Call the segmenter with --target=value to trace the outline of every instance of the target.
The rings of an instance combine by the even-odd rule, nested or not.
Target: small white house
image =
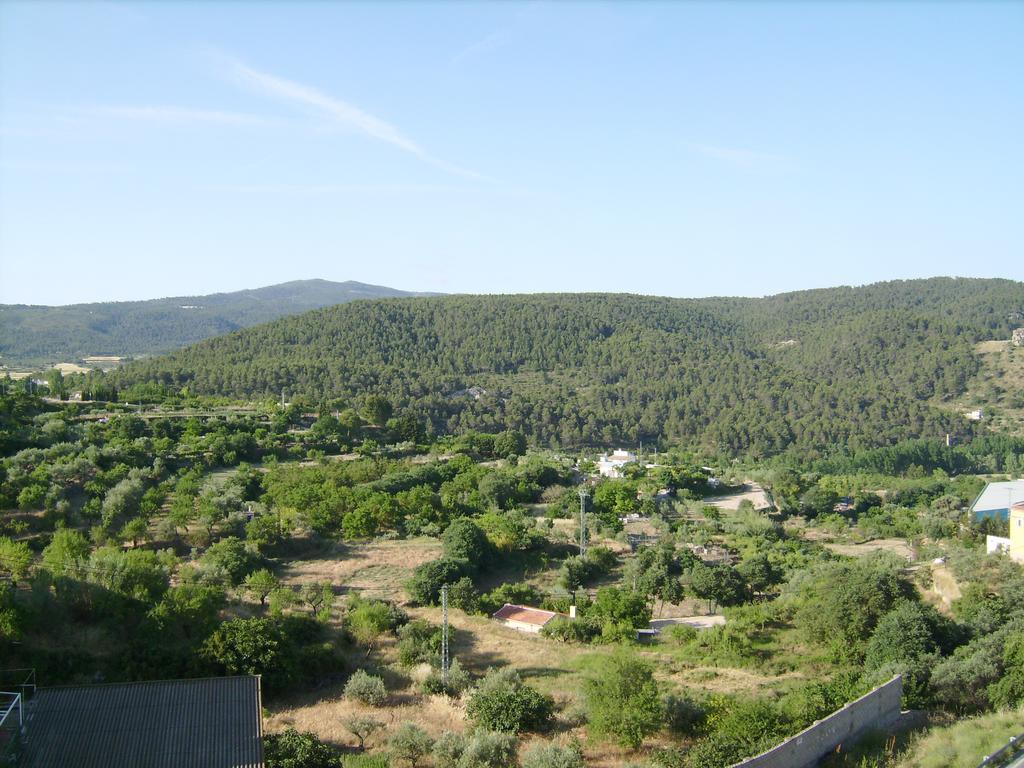
[[[1009,554],[1011,549],[1012,542],[1010,538],[990,535],[986,535],[986,553],[991,554],[1003,552]]]
[[[612,478],[622,478],[621,468],[625,465],[632,462],[636,462],[638,457],[635,453],[625,450],[617,449],[610,456],[606,454],[602,455],[597,461],[598,471],[601,476]]]
[[[492,617],[508,627],[518,631],[537,634],[542,628],[557,618],[567,618],[564,614],[523,606],[506,603],[503,607],[494,613]]]

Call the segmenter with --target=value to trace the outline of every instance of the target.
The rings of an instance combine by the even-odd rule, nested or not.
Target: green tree
[[[326,621],[330,615],[334,597],[333,585],[328,581],[320,583],[314,582],[303,584],[298,593],[299,600],[306,605],[314,616]]]
[[[341,764],[341,756],[337,751],[320,741],[316,734],[309,732],[300,732],[289,726],[283,733],[266,735],[264,741],[266,768],[339,768]]]
[[[203,645],[202,655],[214,664],[224,675],[262,675],[264,682],[271,691],[281,690],[294,680],[295,648],[276,620],[264,618],[232,619],[220,625]]]
[[[377,395],[372,395],[366,399],[363,410],[364,417],[372,424],[379,426],[384,426],[392,414],[393,408],[390,402],[384,397]]]
[[[120,539],[131,543],[132,547],[136,547],[140,541],[147,539],[149,534],[148,527],[148,521],[142,517],[135,517],[124,524],[119,534]]]
[[[488,730],[514,733],[540,730],[547,726],[553,714],[553,701],[522,681],[517,671],[512,668],[490,669],[472,695],[467,705],[467,716],[477,725]]]
[[[367,647],[368,654],[381,635],[394,630],[408,621],[408,615],[395,605],[378,600],[368,600],[355,596],[350,599],[345,618],[347,629],[358,643]]]
[[[774,586],[781,582],[784,575],[781,569],[775,566],[767,554],[763,553],[756,553],[745,559],[737,566],[737,570],[746,582],[751,592],[765,594]]]
[[[384,723],[375,718],[357,715],[353,715],[343,721],[344,727],[358,739],[358,749],[361,751],[365,749],[365,742],[371,735],[384,727]]]
[[[510,430],[501,433],[494,438],[494,454],[499,457],[518,456],[526,455],[527,441],[525,435],[517,431]]]
[[[797,626],[805,630],[812,639],[830,646],[836,655],[842,657],[859,657],[863,652],[864,646],[880,619],[893,608],[901,598],[915,598],[914,589],[901,578],[901,569],[906,563],[883,554],[868,556],[856,561],[828,563],[815,568],[810,577],[803,582],[795,618]]]
[[[429,754],[433,745],[433,741],[423,729],[411,722],[404,722],[389,739],[389,746],[392,756],[397,760],[407,764],[412,768],[417,768],[423,758]]]
[[[468,735],[450,732],[444,732],[434,745],[433,756],[435,765],[453,768],[507,768],[516,764],[517,743],[515,735],[510,733],[494,732],[479,729]]]
[[[19,581],[25,577],[32,562],[33,557],[32,552],[28,545],[23,542],[16,542],[8,537],[0,537],[0,572],[6,573],[15,582]]]
[[[235,537],[228,537],[211,545],[200,559],[200,564],[205,574],[213,580],[227,580],[233,585],[238,585],[254,569],[258,559],[243,541]]]
[[[864,666],[865,672],[869,674],[885,670],[892,672],[898,670],[904,674],[904,700],[910,708],[922,708],[930,703],[929,681],[932,669],[940,657],[940,651],[936,629],[941,620],[935,611],[911,600],[903,600],[879,621],[866,647]]]
[[[442,538],[443,552],[444,557],[453,560],[460,560],[468,562],[474,569],[479,569],[488,561],[491,549],[490,544],[484,531],[472,520],[468,518],[458,518],[451,523],[445,531]]]
[[[583,686],[590,729],[597,736],[613,739],[623,746],[633,749],[638,748],[646,736],[659,730],[663,725],[665,715],[661,697],[650,665],[633,655],[620,652],[608,658],[598,676],[588,679]]]
[[[1011,634],[1007,640],[1003,656],[1004,672],[1001,678],[989,686],[988,695],[994,706],[1007,709],[1016,707],[1024,701],[1024,631]]]
[[[401,627],[398,632],[399,637],[398,650],[399,662],[407,667],[422,663],[435,664],[439,661],[441,646],[441,628],[433,626],[421,619],[416,619]]]
[[[273,573],[267,569],[260,569],[247,575],[244,580],[244,585],[247,592],[253,597],[259,599],[261,607],[265,605],[267,597],[276,589],[280,586],[279,580],[275,577]]]
[[[163,638],[170,636],[177,636],[191,643],[196,642],[210,634],[216,628],[218,613],[225,601],[225,594],[222,587],[188,583],[169,588],[159,602],[150,610],[148,615],[156,624]]]
[[[442,558],[433,561],[429,561],[416,567],[411,578],[405,585],[410,599],[413,603],[424,605],[436,604],[439,600],[442,586],[446,584],[452,584],[459,580],[469,569],[469,565],[467,561]]]
[[[694,594],[698,597],[708,600],[708,612],[712,613],[715,603],[726,606],[737,605],[743,602],[747,598],[746,584],[742,576],[733,567],[723,564],[708,566],[698,562],[692,567],[690,583]]]
[[[80,569],[88,560],[90,549],[89,541],[78,531],[68,528],[60,528],[55,531],[50,543],[44,548],[42,555],[42,565],[55,576],[78,574]]]

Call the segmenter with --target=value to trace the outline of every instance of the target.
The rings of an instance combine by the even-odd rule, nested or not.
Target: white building
[[[1006,482],[997,482],[989,483],[979,496],[975,500],[971,506],[972,519],[979,520],[989,517],[997,517],[1003,520],[1009,519],[1011,506],[1024,502],[1024,479]]]
[[[614,451],[610,456],[606,454],[601,456],[597,461],[598,471],[601,476],[612,478],[619,478],[623,477],[621,469],[626,464],[637,461],[637,455],[629,451],[620,449]]]

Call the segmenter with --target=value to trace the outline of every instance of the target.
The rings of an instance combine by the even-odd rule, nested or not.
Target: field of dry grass
[[[632,762],[643,762],[644,754],[627,752],[607,743],[589,743],[582,716],[582,681],[600,670],[615,646],[566,644],[507,628],[486,617],[451,610],[451,655],[474,676],[482,676],[490,667],[515,667],[527,682],[554,698],[558,715],[551,734],[524,737],[524,747],[532,739],[578,738],[584,745],[588,767],[619,768]],[[355,715],[377,717],[385,726],[366,742],[374,750],[385,747],[390,733],[405,721],[414,721],[435,737],[445,730],[465,730],[464,701],[420,694],[417,684],[423,673],[399,667],[394,639],[384,641],[366,658],[353,658],[354,665],[365,666],[384,677],[391,697],[384,707],[372,709],[344,699],[340,683],[271,704],[265,724],[268,733],[291,727],[312,731],[335,745],[353,747],[357,740],[346,730],[345,721]],[[406,603],[403,585],[417,565],[439,557],[442,547],[436,539],[421,538],[412,540],[376,541],[360,544],[333,544],[305,553],[279,570],[284,582],[294,584],[328,580],[335,588],[337,607],[341,607],[350,591]],[[651,662],[665,691],[684,689],[710,694],[761,695],[770,690],[784,690],[805,679],[806,673],[782,671],[778,674],[752,666],[736,667],[700,662],[679,646],[656,644],[635,649]],[[488,575],[487,582],[524,579],[548,592],[557,580],[559,557],[537,558],[512,558]],[[705,603],[688,598],[679,605],[665,605],[664,617],[702,615]],[[554,549],[567,548],[574,521],[556,521],[551,536]],[[441,608],[406,606],[411,616],[440,624]],[[629,546],[610,539],[593,541],[613,548],[624,558],[629,558]],[[660,743],[659,737],[646,742],[648,750]],[[801,649],[788,649],[798,655]]]
[[[860,543],[824,543],[825,547],[838,554],[853,557],[862,557],[880,551],[888,551],[908,561],[913,561],[913,551],[905,539],[893,539],[877,539]]]
[[[314,581],[330,581],[337,594],[357,590],[369,597],[405,601],[403,586],[417,566],[441,556],[441,543],[431,537],[398,541],[376,541],[364,544],[335,544],[330,548],[313,556],[291,562],[280,573],[283,582],[290,584],[302,584]]]

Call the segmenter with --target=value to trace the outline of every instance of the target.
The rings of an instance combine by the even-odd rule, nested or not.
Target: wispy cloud
[[[230,69],[233,76],[249,87],[261,92],[281,99],[313,108],[337,124],[353,129],[372,139],[388,144],[416,157],[422,161],[452,174],[475,179],[485,178],[479,174],[450,163],[434,156],[392,124],[363,110],[355,105],[327,94],[317,88],[260,71],[236,60],[230,60]]]
[[[792,165],[788,159],[780,155],[759,151],[698,143],[690,143],[688,146],[691,151],[704,156],[729,163],[735,166],[747,168],[780,168]]]
[[[247,184],[223,184],[209,185],[211,190],[236,192],[287,194],[301,196],[312,196],[355,193],[360,194],[411,194],[453,192],[459,191],[459,187],[454,184],[447,185],[439,184],[369,183],[331,184],[249,183]]]
[[[449,66],[457,66],[461,64],[465,61],[483,53],[495,50],[505,44],[511,32],[511,28],[505,28],[493,32],[470,44],[455,54],[449,61]]]
[[[226,111],[198,109],[176,106],[159,105],[155,106],[102,106],[83,109],[81,113],[87,116],[100,116],[150,122],[186,124],[216,124],[237,125],[266,123],[265,118],[250,114]]]

